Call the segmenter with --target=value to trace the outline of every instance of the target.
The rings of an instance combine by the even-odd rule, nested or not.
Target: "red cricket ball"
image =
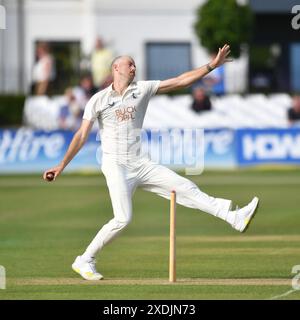
[[[52,181],[54,178],[54,173],[50,172],[48,174],[47,172],[46,178],[48,181]]]

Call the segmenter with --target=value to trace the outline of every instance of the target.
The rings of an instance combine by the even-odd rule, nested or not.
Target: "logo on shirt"
[[[116,115],[118,123],[119,122],[131,120],[133,120],[135,119],[136,107],[134,106],[129,106],[127,107],[121,108],[117,110],[115,110]]]

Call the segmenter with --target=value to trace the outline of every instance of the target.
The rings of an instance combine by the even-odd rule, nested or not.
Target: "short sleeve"
[[[95,95],[91,97],[91,98],[87,103],[84,110],[83,119],[91,121],[95,122],[94,121],[96,120],[97,116],[96,106],[98,101],[98,96],[96,93]]]
[[[159,80],[155,80],[151,81],[141,81],[141,83],[150,98],[156,94],[159,87],[161,81]]]

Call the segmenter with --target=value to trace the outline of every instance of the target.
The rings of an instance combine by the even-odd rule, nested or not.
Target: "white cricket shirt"
[[[98,120],[101,138],[103,156],[108,155],[121,161],[137,157],[140,153],[141,143],[140,139],[141,131],[145,115],[150,98],[157,92],[160,81],[139,81],[131,83],[121,97],[111,86],[95,94],[88,102],[85,108],[83,119],[91,121]]]

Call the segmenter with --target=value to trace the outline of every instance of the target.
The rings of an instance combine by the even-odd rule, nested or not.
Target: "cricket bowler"
[[[114,59],[111,66],[112,70],[113,81],[111,85],[95,94],[86,105],[81,126],[75,134],[63,159],[59,165],[44,172],[43,178],[47,181],[54,181],[79,151],[87,139],[94,122],[98,121],[101,132],[102,154],[102,163],[101,168],[106,180],[113,208],[113,218],[104,225],[96,235],[83,254],[77,257],[72,265],[73,270],[87,280],[99,280],[104,277],[96,270],[95,261],[96,255],[128,225],[132,218],[132,197],[137,187],[153,192],[169,200],[172,189],[176,191],[176,200],[178,204],[205,212],[226,221],[235,229],[240,232],[245,231],[252,219],[258,206],[259,199],[255,196],[249,204],[239,209],[232,210],[232,200],[212,197],[203,192],[192,182],[169,169],[150,160],[147,156],[142,155],[138,152],[141,139],[137,139],[138,134],[141,133],[143,122],[149,101],[156,93],[166,93],[171,91],[188,87],[206,75],[212,70],[229,61],[230,46],[226,44],[218,52],[217,56],[209,63],[199,68],[184,73],[176,77],[161,81],[134,81],[136,70],[135,61],[129,56],[120,56]]]

